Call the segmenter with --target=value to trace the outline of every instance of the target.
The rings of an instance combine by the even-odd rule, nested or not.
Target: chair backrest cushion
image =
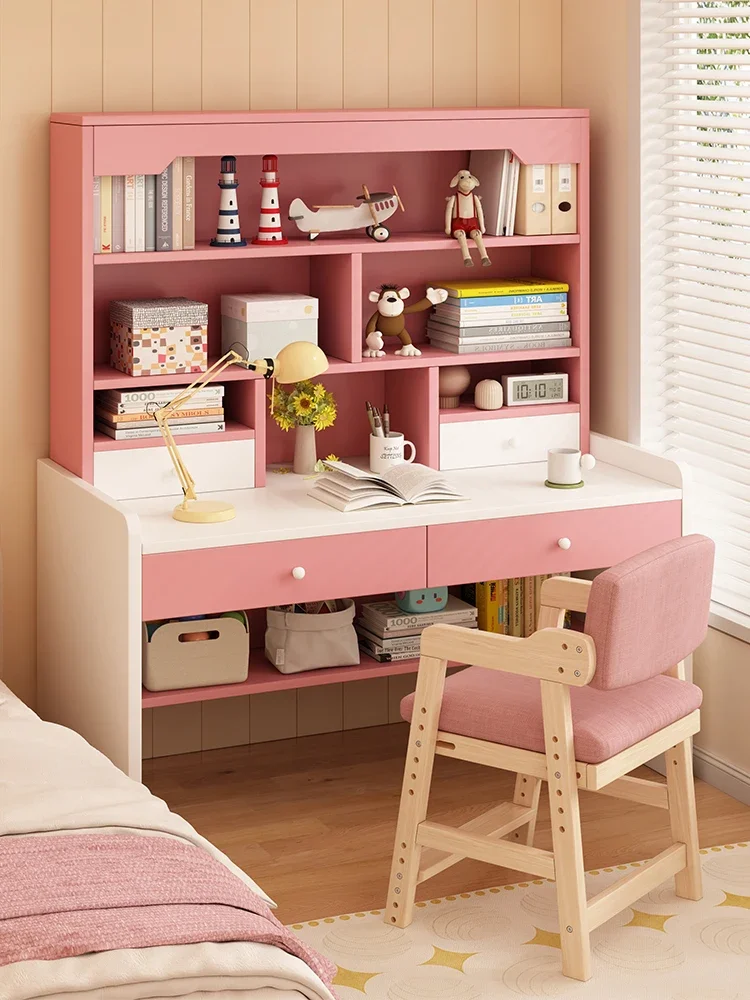
[[[694,534],[660,544],[616,565],[597,576],[592,585],[584,630],[595,640],[597,667],[591,686],[603,689],[614,689],[643,681],[664,672],[694,651],[704,639],[707,631],[715,544],[708,537]]]

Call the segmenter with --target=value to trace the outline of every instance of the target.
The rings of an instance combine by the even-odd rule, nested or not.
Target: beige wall
[[[51,111],[305,108],[561,104],[562,0],[0,0],[0,213],[6,237],[0,245],[0,268],[4,371],[0,425],[0,540],[4,569],[3,659],[0,675],[21,696],[33,702],[35,682],[34,602],[35,584],[34,520],[35,460],[47,454],[48,252],[47,247],[48,179],[47,120]]]
[[[750,703],[750,648],[747,643],[711,628],[706,640],[694,656],[693,679],[703,690],[702,729],[695,739],[695,746],[746,773],[750,773],[750,741],[748,737],[748,707]]]

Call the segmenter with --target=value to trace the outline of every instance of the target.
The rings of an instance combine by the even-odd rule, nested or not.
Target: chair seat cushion
[[[696,685],[667,676],[660,675],[645,681],[614,690],[601,690],[588,687],[570,687],[576,760],[587,763],[600,763],[693,712],[701,704],[702,692]],[[476,667],[469,667],[446,678],[439,726],[441,731],[541,753],[545,752],[540,683],[537,679]],[[408,722],[411,718],[415,695],[411,694],[401,701],[401,714]]]

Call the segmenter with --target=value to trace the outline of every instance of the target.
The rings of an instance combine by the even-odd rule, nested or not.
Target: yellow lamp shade
[[[280,384],[289,384],[311,379],[325,372],[329,366],[328,360],[325,354],[316,344],[301,341],[291,343],[282,348],[274,360],[274,377]]]

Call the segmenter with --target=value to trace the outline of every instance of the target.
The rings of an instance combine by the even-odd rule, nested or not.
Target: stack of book
[[[160,175],[95,176],[93,187],[93,233],[94,253],[142,252],[195,249],[195,157],[177,157]]]
[[[462,596],[466,602],[476,606],[478,627],[482,630],[519,637],[531,636],[537,630],[542,583],[553,574],[517,578],[485,581],[464,585],[461,590]],[[559,573],[555,576],[569,576],[569,573]],[[566,625],[570,624],[569,615],[566,619]]]
[[[567,304],[568,284],[531,277],[442,283],[448,292],[448,299],[435,307],[427,326],[427,335],[432,345],[455,354],[483,353],[567,347],[572,345]]]
[[[171,389],[142,391],[108,390],[97,393],[95,401],[95,429],[115,440],[143,439],[160,437],[161,433],[154,416],[155,410],[168,404],[181,392],[180,387]],[[225,431],[223,400],[224,386],[213,384],[198,392],[190,401],[190,406],[177,411],[168,423],[173,435],[216,433]]]
[[[413,659],[419,657],[421,633],[428,626],[439,623],[477,629],[477,608],[451,594],[444,610],[415,614],[402,611],[394,601],[382,601],[363,604],[355,624],[359,639],[360,648],[369,656],[379,662],[395,662]]]

